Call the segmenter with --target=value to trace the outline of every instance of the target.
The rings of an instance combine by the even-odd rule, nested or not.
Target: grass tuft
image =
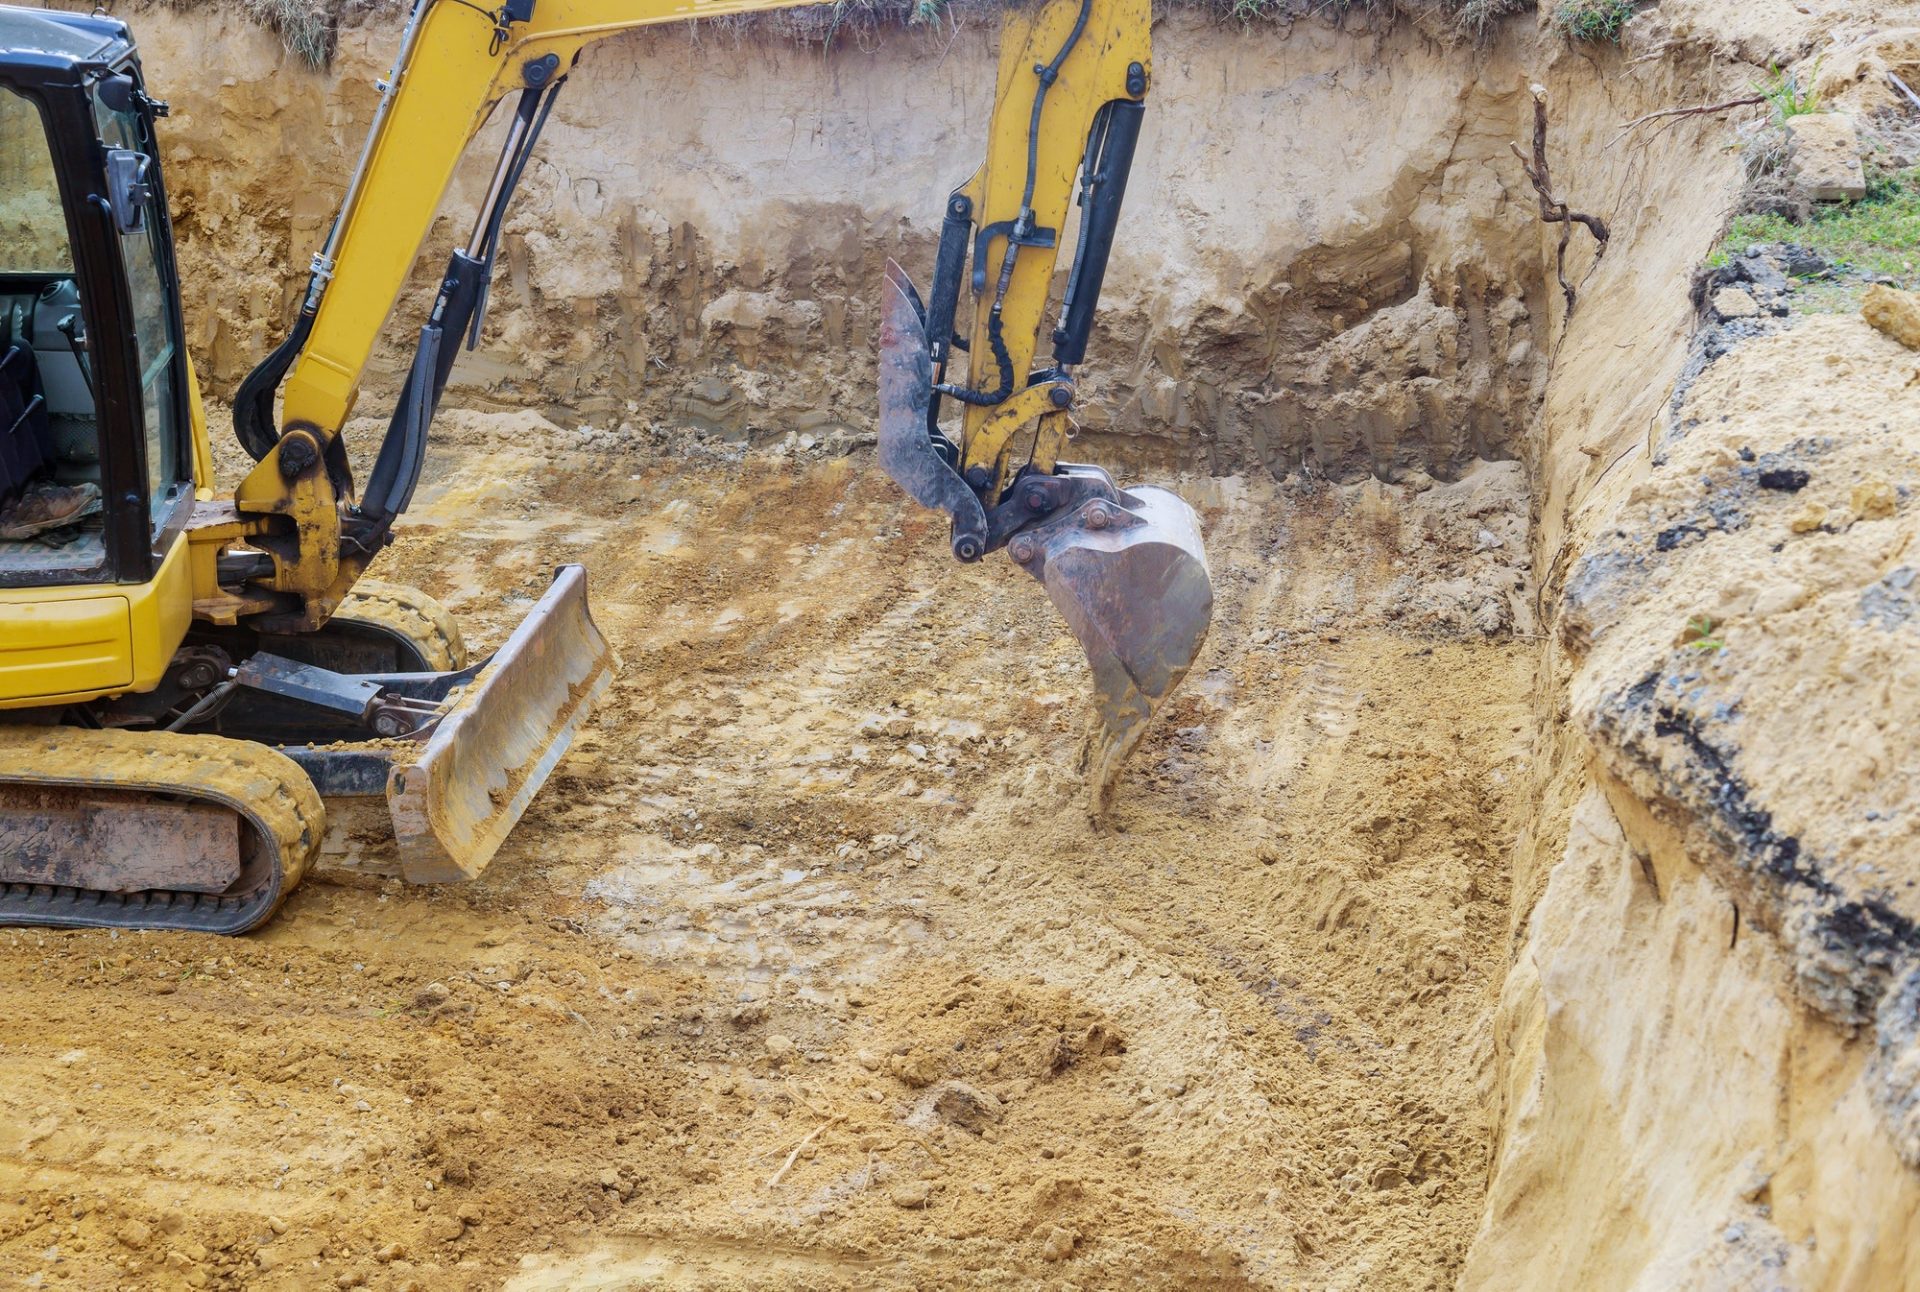
[[[1822,111],[1818,94],[1811,84],[1818,74],[1820,62],[1816,60],[1804,83],[1794,74],[1775,65],[1770,66],[1768,81],[1753,84],[1754,92],[1763,96],[1772,109],[1776,124],[1783,124],[1788,118]]]
[[[1849,310],[1856,307],[1858,296],[1872,279],[1889,278],[1910,289],[1920,283],[1920,166],[1900,171],[1874,171],[1869,173],[1867,197],[1852,204],[1820,204],[1803,223],[1775,213],[1750,213],[1735,217],[1723,242],[1708,259],[1708,267],[1717,267],[1759,244],[1786,243],[1805,246],[1849,274],[1847,279],[1802,296],[1802,307],[1814,310]]]
[[[313,70],[323,69],[329,65],[336,48],[337,17],[327,6],[314,0],[243,0],[243,6],[249,17],[279,34],[285,47]]]
[[[1639,0],[1561,0],[1553,14],[1552,24],[1571,39],[1584,41],[1620,43],[1622,32],[1637,10]]]

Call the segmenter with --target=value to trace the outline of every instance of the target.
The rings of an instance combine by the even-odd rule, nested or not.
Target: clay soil
[[[466,887],[412,888],[350,869],[339,854],[251,939],[18,930],[1,935],[0,1262],[10,1286],[631,1288],[1450,1286],[1472,1235],[1491,1155],[1489,1011],[1510,951],[1506,898],[1532,682],[1519,469],[1493,464],[1450,486],[1287,487],[1229,479],[1179,482],[1203,506],[1220,606],[1206,656],[1135,759],[1103,827],[1088,822],[1075,761],[1085,719],[1085,665],[1038,588],[1003,561],[954,567],[936,521],[903,503],[869,458],[563,432],[532,415],[455,414],[409,531],[378,572],[443,597],[479,645],[497,642],[563,559],[589,564],[596,617],[625,659],[618,686],[483,879]]]

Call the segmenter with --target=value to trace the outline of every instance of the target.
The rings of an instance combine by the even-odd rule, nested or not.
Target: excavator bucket
[[[1148,485],[1119,490],[1117,500],[1094,499],[1065,517],[1016,536],[1010,549],[1014,559],[1038,579],[1086,653],[1094,679],[1094,706],[1100,725],[1090,733],[1085,762],[1092,813],[1102,815],[1121,765],[1144,734],[1156,710],[1179,684],[1200,652],[1209,628],[1214,598],[1196,513],[1184,500],[1166,488]]]
[[[1119,490],[1101,468],[1061,463],[1057,471],[1076,502],[1012,535],[1010,557],[1040,581],[1087,655],[1093,673],[1098,726],[1090,735],[1086,763],[1092,813],[1103,814],[1120,766],[1142,737],[1154,713],[1183,678],[1204,644],[1211,618],[1212,589],[1197,516],[1185,501],[1168,489],[1151,485]],[[987,548],[990,525],[982,504],[936,445],[928,418],[933,378],[924,313],[905,273],[889,261],[880,335],[878,457],[883,468],[916,502],[946,512],[953,522],[953,552],[963,560],[977,559]]]
[[[476,877],[487,865],[572,742],[595,702],[609,687],[619,662],[589,615],[584,568],[562,566],[548,592],[460,694],[415,757],[395,756],[386,791],[403,874],[413,883],[453,882]]]

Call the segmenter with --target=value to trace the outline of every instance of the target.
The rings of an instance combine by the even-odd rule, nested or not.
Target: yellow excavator
[[[367,138],[288,334],[237,389],[233,431],[256,464],[228,499],[215,496],[206,418],[187,354],[157,132],[168,107],[149,93],[128,26],[107,16],[0,6],[0,923],[245,932],[267,920],[315,860],[329,800],[385,796],[402,873],[414,883],[469,879],[485,867],[574,738],[618,664],[588,612],[584,570],[568,566],[497,652],[471,662],[450,614],[421,591],[365,578],[420,481],[431,423],[459,348],[478,343],[504,214],[562,85],[586,44],[635,27],[797,5],[796,0],[414,0]],[[1089,770],[1096,796],[1199,650],[1212,608],[1195,513],[1169,490],[1116,487],[1104,471],[1059,460],[1150,79],[1149,0],[1046,0],[1007,9],[986,164],[949,197],[926,298],[890,263],[882,306],[878,458],[910,496],[950,516],[954,557],[974,562],[1000,547],[1043,583],[1093,663],[1099,719]],[[505,140],[466,241],[451,254],[377,454],[358,486],[342,435],[369,359],[466,147],[504,104]],[[1062,299],[1048,308],[1074,198],[1082,213]],[[1051,359],[1037,362],[1041,331],[1052,314]]]

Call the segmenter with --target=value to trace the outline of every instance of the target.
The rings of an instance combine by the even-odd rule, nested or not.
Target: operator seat
[[[18,316],[12,309],[0,316],[0,504],[9,500],[54,459],[54,445],[46,398],[33,348],[24,336],[19,335]]]

